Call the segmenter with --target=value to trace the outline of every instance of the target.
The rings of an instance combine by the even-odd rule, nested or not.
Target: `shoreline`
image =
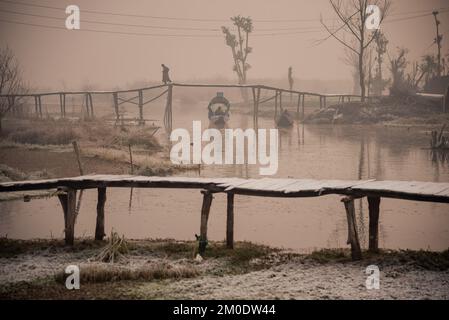
[[[73,248],[65,247],[62,240],[14,240],[2,238],[0,242],[0,284],[0,299],[220,299],[449,299],[449,251],[437,252],[402,250],[381,250],[378,254],[365,252],[363,260],[350,262],[350,251],[345,249],[325,249],[306,254],[293,253],[288,250],[264,246],[247,242],[237,242],[234,250],[226,249],[224,243],[211,241],[202,260],[195,259],[197,242],[166,239],[126,240],[129,251],[115,263],[102,262],[95,259],[108,242],[79,239]],[[80,265],[81,289],[69,291],[58,277],[68,264]],[[381,290],[369,290],[365,289],[366,267],[373,264],[378,265],[381,273]]]

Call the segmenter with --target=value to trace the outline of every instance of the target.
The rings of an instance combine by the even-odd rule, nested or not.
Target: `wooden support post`
[[[93,103],[92,94],[90,93],[88,93],[88,97],[90,108],[90,117],[93,118],[94,118],[94,114]]]
[[[278,92],[276,89],[275,94],[275,111],[274,118],[275,122],[277,120],[278,112]]]
[[[144,91],[140,90],[138,92],[138,98],[139,116],[139,124],[142,125],[144,124],[143,113],[143,92]]]
[[[87,114],[86,118],[89,118],[90,116],[89,101],[88,95],[86,92],[85,96],[85,100],[86,114]]]
[[[67,189],[67,192],[64,194],[59,194],[58,197],[62,206],[64,214],[64,220],[65,244],[72,246],[74,243],[74,229],[76,217],[76,190],[72,189]]]
[[[379,227],[380,197],[368,197],[369,213],[369,251],[374,252],[378,252],[378,241]]]
[[[259,105],[261,89],[259,86],[257,89],[257,100],[255,116],[256,118],[256,129],[258,126],[258,115]]]
[[[39,104],[38,100],[38,96],[36,95],[34,96],[35,104],[35,109],[36,117],[39,117],[39,108],[38,104]]]
[[[211,192],[209,191],[200,191],[203,195],[203,200],[201,214],[200,234],[199,241],[199,254],[202,255],[204,254],[207,244],[207,227],[209,215],[213,197]]]
[[[118,94],[117,92],[113,92],[113,99],[114,107],[116,118],[116,124],[118,124],[120,119],[119,108],[118,98]]]
[[[255,87],[251,87],[253,99],[253,125],[255,128],[256,124],[256,118],[255,113],[256,115],[256,91]]]
[[[319,109],[322,109],[323,105],[322,106],[323,101],[322,103],[322,97],[320,94],[319,98],[319,102],[320,104]]]
[[[358,237],[356,220],[355,213],[354,199],[351,197],[345,197],[340,201],[344,202],[347,217],[348,229],[348,239],[347,243],[351,245],[351,254],[352,260],[360,260],[362,257],[361,249]]]
[[[323,96],[323,107],[326,108],[326,103],[327,97],[325,96]]]
[[[96,223],[95,236],[95,240],[103,240],[104,236],[105,236],[104,217],[104,211],[106,199],[106,189],[107,188],[104,187],[96,189],[98,190],[97,215]]]
[[[297,119],[299,119],[300,115],[300,108],[301,98],[301,94],[298,94],[297,108],[296,113],[297,111]]]
[[[42,108],[41,96],[39,95],[38,96],[39,115],[41,119],[43,117]]]
[[[173,85],[169,83],[167,91],[166,110],[165,108],[164,122],[166,130],[170,133],[172,129],[172,91]]]
[[[84,174],[81,162],[80,153],[78,145],[76,141],[74,140],[72,143],[76,157],[80,173],[80,175],[84,175]]]
[[[305,94],[303,94],[302,97],[302,119],[304,122],[305,116]]]
[[[59,96],[60,100],[60,104],[61,118],[64,118],[65,116],[65,95],[64,93],[60,93]]]
[[[234,193],[227,193],[227,219],[226,238],[226,242],[227,248],[232,249],[234,248]]]
[[[279,110],[282,114],[283,109],[282,102],[282,91],[279,91]]]

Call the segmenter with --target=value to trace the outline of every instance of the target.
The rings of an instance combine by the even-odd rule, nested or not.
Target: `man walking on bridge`
[[[165,84],[169,83],[167,82],[172,82],[169,76],[169,71],[170,69],[166,66],[163,64],[161,64],[162,68],[162,82]]]

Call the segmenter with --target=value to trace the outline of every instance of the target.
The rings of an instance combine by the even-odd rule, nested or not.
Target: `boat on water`
[[[217,92],[217,95],[209,102],[208,109],[208,116],[210,123],[211,127],[221,128],[225,127],[230,117],[230,104],[228,100],[224,96],[222,92]]]
[[[294,121],[293,117],[287,110],[283,110],[279,116],[275,119],[276,125],[279,128],[289,128],[293,126]]]

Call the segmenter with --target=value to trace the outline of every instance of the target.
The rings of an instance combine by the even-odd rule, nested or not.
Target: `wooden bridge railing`
[[[200,84],[178,83],[163,84],[135,89],[109,91],[74,91],[33,93],[0,95],[0,98],[7,98],[10,104],[21,98],[34,98],[34,107],[36,116],[41,118],[43,117],[42,102],[43,97],[55,96],[59,97],[60,113],[61,118],[67,117],[66,104],[66,99],[68,95],[75,96],[82,96],[84,101],[85,114],[87,118],[94,118],[94,110],[93,95],[111,95],[116,119],[117,122],[120,117],[119,106],[126,103],[130,103],[138,106],[138,119],[139,123],[144,123],[144,119],[143,110],[144,106],[166,95],[166,102],[163,122],[167,131],[171,131],[173,119],[172,109],[173,99],[173,87],[212,88],[236,88],[240,89],[244,88],[251,89],[253,96],[253,114],[254,124],[256,127],[258,120],[258,110],[260,105],[271,100],[275,99],[275,118],[278,113],[278,108],[282,110],[282,93],[297,95],[298,99],[297,106],[297,114],[300,115],[300,107],[302,107],[302,117],[304,117],[305,96],[318,97],[320,102],[320,108],[325,108],[327,98],[332,97],[338,97],[340,102],[348,101],[352,98],[360,98],[360,95],[344,94],[324,94],[292,90],[263,85],[251,84],[246,85],[230,84]],[[165,88],[165,90],[144,102],[144,92],[158,89]],[[274,91],[274,95],[262,101],[260,99],[261,90],[270,91]],[[132,94],[132,97],[124,97],[128,94]]]

